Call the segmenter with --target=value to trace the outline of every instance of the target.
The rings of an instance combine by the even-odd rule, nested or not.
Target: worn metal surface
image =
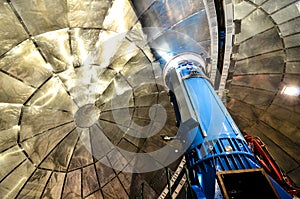
[[[119,151],[113,151],[99,161],[94,158],[89,151],[97,138],[92,132],[99,130],[95,123],[99,124],[112,143],[123,149],[134,152],[148,152],[156,150],[164,146],[161,135],[174,135],[177,130],[174,112],[163,86],[161,67],[155,59],[162,58],[166,60],[173,55],[187,50],[202,54],[203,58],[211,58],[212,76],[214,76],[217,52],[217,27],[213,4],[209,1],[185,0],[131,0],[65,1],[55,0],[30,1],[14,0],[0,0],[0,183],[0,198],[37,198],[41,197],[50,198],[126,198],[140,196],[141,184],[145,183],[144,192],[150,198],[156,198],[166,185],[164,170],[141,175],[124,173],[107,167],[103,162],[129,167],[122,159]],[[299,136],[300,128],[300,98],[282,95],[281,90],[284,85],[299,85],[300,66],[299,61],[300,27],[299,2],[292,0],[260,0],[258,1],[233,1],[234,11],[234,19],[241,19],[241,32],[234,37],[234,51],[229,69],[227,105],[242,131],[260,136],[266,142],[279,165],[285,170],[295,183],[300,184]],[[158,102],[166,109],[167,121],[157,135],[148,138],[138,139],[127,133],[139,130],[132,122],[142,126],[150,124],[151,120],[149,113],[150,107]],[[94,111],[88,112],[97,115],[97,120],[90,118],[79,119],[85,116],[84,105],[95,104]],[[116,109],[126,119],[115,121],[113,114]],[[146,35],[145,27],[159,27],[149,35]],[[128,109],[132,120],[125,117],[124,108]]]
[[[34,2],[12,1],[8,3],[1,0],[1,38],[0,79],[1,83],[0,100],[1,153],[0,198],[42,197],[59,198],[133,198],[139,195],[142,182],[145,188],[144,193],[151,198],[156,197],[160,190],[155,184],[156,171],[146,179],[136,174],[128,174],[111,169],[102,163],[127,166],[127,162],[121,159],[120,152],[113,150],[99,161],[90,154],[96,139],[94,132],[101,130],[95,124],[97,123],[114,145],[126,150],[136,152],[148,152],[156,150],[165,145],[160,135],[173,136],[176,132],[174,112],[162,83],[159,63],[155,63],[141,26],[129,1],[116,1],[46,1]],[[142,126],[150,124],[149,109],[153,104],[162,104],[167,112],[168,121],[157,135],[149,138],[139,139],[126,134],[130,131],[139,131],[133,122]],[[112,112],[119,109],[129,109],[129,115],[124,115],[125,120],[119,121],[114,118]],[[155,122],[149,130],[155,127]],[[120,110],[118,114],[125,114]],[[198,42],[205,40],[206,36]]]
[[[13,47],[17,45],[28,37],[25,30],[23,28],[21,23],[16,16],[10,6],[9,3],[4,0],[0,0],[0,7],[1,11],[0,16],[1,23],[0,24],[0,55],[1,55],[9,50]]]
[[[31,35],[35,35],[64,28],[68,27],[68,23],[67,16],[68,12],[67,1],[54,0],[54,1],[50,0],[38,1],[32,0],[28,1],[16,0],[11,0],[12,7],[16,10],[17,15],[21,18],[27,29]]]
[[[103,26],[103,22],[107,14],[108,9],[110,8],[112,4],[112,0],[102,0],[98,1],[88,0],[83,1],[69,0],[71,1],[67,1],[69,12],[67,13],[68,15],[69,23],[70,27],[91,28],[102,28]]]

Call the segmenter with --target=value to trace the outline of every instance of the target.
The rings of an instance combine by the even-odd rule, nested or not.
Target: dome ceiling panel
[[[150,6],[143,14],[140,19],[144,27],[157,27],[168,28],[174,25],[189,16],[203,9],[204,9],[204,5],[202,1],[197,1],[191,0],[183,1],[176,0],[172,1],[166,1],[168,2],[161,1],[157,1]],[[140,7],[140,5],[139,5],[135,7]],[[138,4],[134,2],[133,4]]]
[[[300,51],[300,47],[296,47],[292,48],[286,49],[287,59],[287,61],[300,61],[299,55]]]
[[[97,97],[96,105],[101,111],[114,110],[118,111],[118,109],[122,110],[127,108],[129,111],[134,105],[134,98],[132,94],[132,89],[131,87],[123,77],[119,75],[117,75],[115,79],[113,81],[105,91],[98,99]],[[107,97],[107,100],[102,98],[104,98]],[[120,86],[122,82],[123,83],[122,86]]]
[[[53,68],[54,73],[55,72],[61,72],[72,66],[72,64],[73,60],[71,56],[71,52],[68,29],[62,29],[54,31],[45,33],[34,37],[34,40],[44,56],[48,63],[50,63]]]
[[[90,194],[90,195],[85,198],[89,199],[99,199],[97,198],[102,199],[103,199],[102,192],[99,190],[95,192]]]
[[[14,128],[18,125],[20,113],[21,113],[21,106],[19,105],[9,104],[1,103],[0,106],[1,113],[0,117],[1,123],[0,128],[1,132],[3,130],[7,130],[13,128]]]
[[[235,8],[234,17],[236,19],[242,19],[244,18],[254,10],[255,10],[255,6],[252,4],[246,1],[239,1],[239,2],[234,4]]]
[[[16,0],[11,0],[10,2],[22,20],[31,35],[37,35],[43,33],[60,29],[68,27],[68,15],[67,17],[68,10],[67,1],[63,0],[64,1],[58,0],[50,0],[38,1],[32,0],[28,1]]]
[[[45,188],[44,192],[43,192],[41,197],[50,198],[59,198],[61,195],[62,190],[66,173],[53,172],[50,177],[48,183]]]
[[[52,68],[45,61],[31,40],[26,40],[6,53],[0,61],[0,68],[4,71],[22,81],[28,85],[32,86],[36,88],[38,87],[50,77],[52,72]],[[32,76],[36,77],[33,80]]]
[[[24,161],[19,165],[1,182],[0,191],[0,197],[3,198],[7,197],[10,198],[15,198],[17,195],[19,190],[25,185],[27,181],[34,172],[36,169],[32,163],[31,163],[28,159]]]
[[[284,77],[283,82],[284,84],[289,85],[298,85],[300,84],[300,80],[298,75],[296,74],[286,74]]]
[[[278,86],[280,85],[282,76],[281,75],[259,74],[257,75],[245,75],[239,76],[235,75],[232,80],[231,84],[241,86],[245,86],[253,88],[256,88],[264,90],[273,91],[273,92],[277,91]]]
[[[292,34],[299,33],[300,31],[300,17],[298,17],[282,24],[279,24],[278,26],[280,30],[282,36],[287,36]]]
[[[141,23],[137,22],[128,32],[127,31],[126,38],[133,43],[146,54],[149,60],[154,61],[154,58],[151,52],[149,52],[150,48],[149,49],[147,35],[144,34],[144,30],[145,31],[148,29],[142,27]]]
[[[271,103],[274,97],[274,93],[269,91],[260,90],[256,89],[249,90],[249,93],[247,93],[247,95],[243,100],[244,102],[248,104],[253,105],[261,109],[266,109],[269,105],[270,101]],[[258,99],[257,96],[260,95],[260,96]],[[240,111],[242,111],[241,109]]]
[[[107,13],[108,9],[110,8],[112,4],[112,0],[102,0],[98,1],[90,0],[80,1],[72,0],[68,0],[67,5],[69,10],[68,15],[68,19],[70,26],[70,27],[91,28],[103,28],[103,22]]]
[[[285,152],[282,148],[278,147],[276,143],[272,141],[269,137],[264,134],[272,132],[266,124],[261,123],[248,129],[249,134],[259,136],[265,142],[268,147],[268,148],[272,154],[272,155],[280,165],[282,169],[283,169],[286,171],[290,171],[296,169],[297,169],[298,165],[297,161],[292,158],[289,154]],[[267,129],[268,131],[265,130]]]
[[[300,114],[293,111],[289,110],[284,107],[276,105],[277,104],[273,104],[268,108],[267,112],[271,114],[275,117],[280,120],[288,120],[288,123],[286,123],[292,127],[290,128],[280,127],[280,129],[283,129],[286,128],[280,132],[288,131],[286,132],[293,132],[298,130],[300,130],[296,128],[300,128],[300,123],[298,123],[298,122],[300,118]],[[300,135],[295,132],[293,135],[296,139],[293,140],[298,143],[300,142],[300,139],[297,139]]]
[[[135,99],[135,103],[137,106],[138,107],[148,107],[154,104],[158,104],[157,103],[158,94],[156,93],[154,93],[152,94],[140,96],[137,96]]]
[[[78,130],[73,130],[72,132],[68,133],[68,135],[61,140],[41,162],[40,167],[43,168],[50,170],[61,171],[66,171],[69,167],[70,162],[74,149],[79,137],[78,132]]]
[[[260,5],[266,0],[248,0],[258,5]]]
[[[121,44],[117,51],[111,59],[110,62],[111,62],[109,66],[111,68],[117,72],[123,71],[124,68],[128,62],[132,62],[133,58],[139,54],[144,52],[135,44],[135,43],[128,40],[129,39],[124,39]],[[128,38],[127,36],[126,38]]]
[[[1,137],[0,140],[0,150],[1,152],[14,146],[17,142],[18,130],[19,130],[17,125],[14,125],[16,126],[9,129],[4,130],[0,130]]]
[[[134,8],[138,14],[137,15],[139,19],[141,15],[147,10],[151,7],[151,5],[157,0],[143,0],[145,1],[134,2],[136,1],[131,1],[132,4]]]
[[[244,87],[242,86],[230,85],[230,91],[233,91],[228,93],[229,100],[234,99],[236,99],[242,101],[252,92],[256,91],[255,90],[254,88]],[[242,89],[245,92],[238,92]],[[270,92],[264,91],[265,92],[269,93]]]
[[[290,122],[286,122],[282,125],[280,122],[281,118],[276,115],[273,114],[270,109],[271,114],[267,113],[264,114],[261,118],[261,120],[267,124],[275,129],[276,129],[284,135],[295,142],[296,144],[300,146],[300,136],[296,133],[299,131],[299,127],[296,126],[298,125],[293,124]],[[299,120],[299,115],[297,119]]]
[[[155,81],[153,69],[151,63],[145,55],[141,52],[140,52],[135,56],[125,65],[123,70],[121,72],[122,75],[133,89],[136,89],[144,84],[153,84],[157,83]]]
[[[121,198],[126,197],[127,194],[126,193],[121,183],[118,178],[114,178],[113,180],[103,187],[103,194],[105,198]]]
[[[245,1],[255,7],[255,10],[241,20],[241,32],[235,35],[234,45],[236,45],[229,77],[227,84],[229,91],[228,95],[227,106],[237,122],[241,130],[247,134],[260,136],[267,145],[275,159],[296,184],[299,184],[299,144],[296,140],[299,136],[299,97],[286,95],[283,91],[284,88],[293,86],[299,88],[299,72],[298,68],[299,54],[299,43],[298,30],[299,16],[298,3],[295,1],[285,1],[270,0],[262,2]],[[262,21],[251,21],[250,18],[256,18]],[[257,23],[265,23],[262,29]],[[243,108],[246,104],[252,108]],[[251,28],[258,30],[253,33]],[[262,22],[264,17],[268,22]],[[246,38],[245,35],[249,38],[245,40],[239,38]],[[235,9],[240,8],[235,5]],[[252,114],[253,117],[248,117]]]
[[[22,198],[27,197],[36,198],[40,197],[45,186],[52,172],[48,171],[37,169],[34,173],[29,179],[17,198]]]
[[[134,109],[133,118],[146,120],[150,120],[149,113],[149,111],[150,107],[138,107]]]
[[[138,184],[140,184],[144,183],[144,191],[148,193],[147,197],[151,198],[155,198],[156,197],[156,193],[148,184],[148,183],[139,176],[121,172],[118,176],[121,183],[122,182],[129,182],[135,179]],[[124,186],[125,190],[129,193],[139,193],[140,189],[139,187],[131,186],[127,186],[131,184],[125,183]],[[130,197],[135,197],[135,195],[133,194],[131,194]]]
[[[22,152],[18,146],[15,146],[7,150],[2,154],[8,159],[5,161],[1,162],[1,168],[0,179],[1,181],[19,165],[26,160],[26,157]]]
[[[282,49],[283,45],[281,40],[278,34],[278,31],[274,28],[271,29],[266,31],[258,34],[247,40],[239,44],[239,52],[237,56],[237,59],[243,59],[249,57],[253,57],[253,56]],[[260,43],[259,44],[259,45],[256,44]]]
[[[0,55],[4,54],[6,52],[26,39],[28,36],[22,25],[8,3],[4,0],[0,0],[0,11],[1,9],[0,18],[0,22],[1,20],[0,27]]]
[[[100,30],[98,29],[89,29],[77,28],[73,28],[69,30],[69,31],[71,43],[71,50],[73,58],[73,63],[74,67],[78,67],[85,64],[85,62],[91,61],[90,58],[95,51],[95,47],[99,38]]]
[[[15,78],[9,75],[2,72],[0,72],[0,98],[0,102],[3,103],[21,104],[25,103],[30,96],[34,93],[35,88],[29,86]]]
[[[132,88],[127,82],[121,75],[117,75],[115,79],[114,79],[103,93],[103,94],[97,98],[96,105],[101,111],[116,109],[126,108],[130,108],[134,106],[133,98],[132,93]]]
[[[106,136],[104,133],[102,134],[98,132],[103,132],[101,127],[100,128],[99,124],[95,124],[90,127],[89,128],[90,135],[91,139],[91,145],[93,152],[93,156],[100,160],[107,155],[106,152],[109,152],[114,149],[114,148],[110,141]],[[112,133],[108,132],[107,133],[108,135],[113,136],[114,136],[113,131]],[[109,161],[107,165],[111,164],[109,163]]]
[[[123,137],[119,143],[118,142],[118,147],[122,149],[126,150],[130,152],[138,152],[139,150],[139,148],[129,141]]]
[[[60,126],[70,123],[74,120],[73,119],[72,113],[59,110],[55,110],[42,108],[32,107],[24,107],[22,111],[22,117],[20,123],[20,140],[26,139],[39,134]]]
[[[26,104],[26,105],[31,106],[35,106],[50,109],[58,110],[62,110],[71,112],[75,110],[76,110],[76,105],[73,101],[71,97],[66,91],[63,85],[59,79],[56,77],[50,79],[41,86],[35,93],[32,97]]]
[[[268,53],[241,60],[242,61],[236,61],[234,75],[259,74],[273,73],[282,73],[284,69],[284,63],[285,55],[283,50],[275,52],[269,53]]]
[[[277,95],[274,100],[273,103],[277,105],[285,108],[291,111],[295,112],[300,113],[300,105],[299,107],[300,100],[295,98],[286,98],[286,96],[282,95]]]
[[[298,184],[300,182],[295,180],[299,178],[299,176],[300,168],[298,167],[294,169],[289,172],[289,176],[293,179],[295,179],[294,182]]]
[[[145,141],[145,139],[141,139],[131,136],[127,134],[125,134],[123,139],[127,141],[125,142],[130,148],[132,144],[133,145],[137,148],[138,148],[138,153],[140,150],[141,146],[143,146]],[[130,168],[131,168],[131,166],[127,166]],[[120,145],[121,144],[117,145],[120,146]]]
[[[80,137],[76,145],[72,156],[71,159],[69,167],[69,170],[73,170],[81,168],[88,165],[92,165],[93,161],[94,162],[91,152],[90,154],[91,148],[91,138],[88,129],[82,129],[81,134],[80,132]]]
[[[286,48],[293,47],[299,46],[298,45],[298,43],[297,43],[299,39],[300,34],[294,34],[296,35],[291,35],[283,38],[284,42]]]
[[[241,42],[254,36],[259,33],[264,32],[264,31],[269,29],[274,26],[270,17],[261,10],[259,9],[254,11],[253,12],[243,19],[242,32],[237,35],[236,36],[236,43],[241,43]]]
[[[146,57],[145,58],[145,54],[140,50],[137,54],[131,57],[131,58],[126,64],[124,68],[121,72],[122,75],[126,77],[127,77],[139,71],[140,70],[152,71],[152,68],[150,60]],[[133,71],[129,70],[132,68]]]
[[[108,161],[107,157],[103,157],[103,159],[101,159],[95,163],[95,166],[99,182],[101,187],[102,187],[108,183],[114,178],[116,177],[114,170],[101,163],[102,162],[108,162]]]
[[[170,30],[168,30],[163,32],[163,34],[159,36],[154,40],[150,42],[150,46],[155,49],[157,56],[161,56],[163,59],[165,54],[175,55],[178,54],[186,52],[193,52],[199,54],[200,54],[204,57],[207,57],[208,51],[207,53],[208,48],[203,48],[208,46],[203,46],[192,38],[187,35],[181,33],[181,32]]]
[[[98,190],[99,189],[98,184],[97,173],[96,175],[95,166],[93,165],[89,165],[91,166],[84,167],[82,171],[82,176],[86,176],[83,178],[82,179],[82,195],[84,198],[89,195]]]
[[[122,43],[126,36],[126,33],[122,32],[123,33],[117,33],[113,31],[107,30],[102,30],[99,35],[99,39],[94,47],[95,48],[94,52],[91,56],[89,62],[91,62],[91,64],[98,65],[101,67],[107,67],[110,63],[111,60],[114,56],[120,47]],[[114,45],[114,48],[110,47]]]
[[[29,139],[22,141],[21,141],[20,145],[25,151],[28,156],[31,160],[36,166],[41,168],[40,166],[43,161],[44,161],[60,142],[68,136],[75,129],[74,125],[69,124],[58,128],[50,130],[42,134],[40,134]],[[51,138],[51,140],[45,139],[49,137]]]
[[[64,184],[62,193],[61,198],[80,198],[81,196],[81,181],[82,177],[81,174],[81,170],[76,170],[74,171],[68,172],[66,175],[65,182]]]
[[[263,133],[276,144],[281,146],[282,149],[289,155],[298,162],[299,162],[300,158],[297,154],[299,153],[300,148],[297,144],[296,146],[295,143],[287,137],[276,130],[271,128],[268,126],[262,123],[262,124],[258,126],[261,128],[261,131],[265,131]],[[294,147],[291,147],[292,146]]]
[[[130,127],[131,119],[132,118],[126,118],[127,114],[127,112],[119,110],[115,110],[113,111],[117,111],[113,114],[117,114],[121,117],[119,118],[125,118],[122,120],[115,121],[114,118],[112,111],[112,110],[109,110],[101,112],[101,114],[99,118],[101,120],[111,122],[122,126],[123,127]],[[136,109],[136,108],[131,107],[133,108],[128,108],[129,114],[132,115]]]
[[[291,74],[300,74],[300,62],[288,62],[286,65],[286,73]]]
[[[128,165],[128,161],[121,152],[122,151],[116,148],[114,148],[114,149],[110,151],[107,155],[107,157],[109,160],[111,165],[115,168],[121,168],[116,170],[118,171],[116,172],[121,171]]]
[[[115,145],[116,145],[120,142],[124,135],[126,131],[124,133],[124,129],[129,129],[127,128],[129,127],[122,127],[121,129],[116,125],[112,122],[109,122],[101,120],[100,119],[99,123],[102,128],[101,128],[106,136],[110,141],[112,143]]]
[[[155,82],[150,82],[147,84],[141,84],[141,85],[136,87],[136,89],[134,89],[134,95],[137,96],[142,96],[152,94],[156,94],[161,91],[163,90],[161,89],[163,89],[161,85],[155,84]],[[152,73],[151,76],[153,75]]]
[[[206,13],[204,7],[203,9],[194,14],[175,24],[171,29],[183,35],[190,36],[188,37],[193,38],[194,41],[199,42],[210,40],[209,29],[209,25],[207,19]],[[201,24],[201,31],[200,33],[199,30],[200,28],[194,28]]]
[[[233,90],[239,92],[238,94],[231,92],[228,95],[229,99],[228,104],[232,103],[231,102],[231,100],[235,99],[243,102],[250,105],[254,106],[254,108],[262,109],[266,109],[269,105],[268,103],[272,102],[273,99],[275,94],[274,92],[267,91],[263,90],[259,90],[254,88],[243,87],[237,86],[232,86]],[[243,110],[241,109],[239,109],[234,111],[238,112],[242,112]],[[258,95],[262,95],[258,98],[257,97]],[[243,92],[241,92],[239,91],[243,90]],[[244,93],[242,94],[239,93]]]
[[[287,0],[283,1],[279,0],[271,0],[273,1],[268,1],[264,3],[261,7],[269,14],[273,13],[290,4],[292,4],[296,1],[294,0]]]
[[[105,18],[103,24],[103,28],[119,33],[124,33],[131,29],[131,27],[137,23],[137,17],[129,1],[130,0],[114,0],[112,6],[108,10],[107,16]]]
[[[271,15],[271,16],[275,23],[280,24],[287,21],[295,18],[300,16],[299,10],[298,9],[296,5],[297,4],[292,4],[288,6]]]
[[[231,99],[228,103],[227,107],[231,112],[236,122],[238,122],[241,127],[239,128],[246,128],[252,125],[256,122],[258,117],[262,114],[263,110],[252,105],[245,103],[245,102],[234,99]],[[242,112],[239,110],[243,110]]]

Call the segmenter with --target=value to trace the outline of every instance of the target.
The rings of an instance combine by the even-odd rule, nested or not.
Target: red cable
[[[264,144],[259,137],[249,136],[251,135],[245,135],[245,138],[248,143],[251,150],[256,156],[258,160],[261,165],[269,175],[273,177],[278,183],[282,185],[285,190],[291,195],[293,196],[297,196],[300,192],[297,188],[294,187],[289,179],[290,178],[284,177],[284,176],[279,167],[274,160],[267,149]]]

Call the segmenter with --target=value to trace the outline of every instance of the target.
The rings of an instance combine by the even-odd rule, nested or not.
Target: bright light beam
[[[286,95],[293,96],[299,96],[300,94],[300,87],[294,86],[284,86],[284,87],[281,93]]]

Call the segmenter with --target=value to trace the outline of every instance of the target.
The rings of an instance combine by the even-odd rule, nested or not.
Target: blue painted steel
[[[221,101],[219,99],[210,83],[206,78],[202,78],[205,74],[197,67],[191,63],[187,64],[180,65],[175,69],[180,72],[186,90],[200,125],[198,128],[198,134],[191,146],[189,151],[195,152],[193,158],[191,158],[190,166],[192,166],[215,157],[215,163],[217,163],[217,171],[225,170],[240,169],[257,168],[259,167],[256,160],[239,130],[228,112]],[[230,160],[231,155],[239,159],[237,160],[234,158]]]
[[[197,132],[196,136],[186,154],[187,164],[190,171],[192,182],[192,187],[198,198],[215,198],[217,194],[220,190],[216,182],[216,172],[220,171],[245,169],[260,168],[257,160],[252,153],[237,126],[215,92],[209,81],[205,76],[201,69],[190,62],[184,62],[183,64],[179,64],[176,68],[177,73],[179,73],[182,79],[182,83],[186,90],[188,99],[191,103],[199,124],[197,128],[193,129],[191,133]],[[187,134],[187,140],[189,135]]]
[[[277,182],[271,177],[269,175],[270,180],[277,192],[280,198],[281,199],[288,199],[292,198]]]

